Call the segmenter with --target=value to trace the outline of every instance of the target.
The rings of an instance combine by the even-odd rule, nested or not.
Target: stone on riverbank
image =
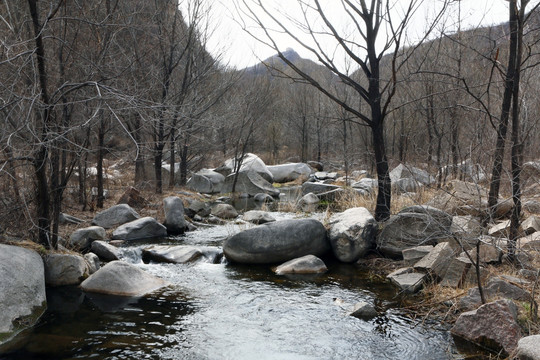
[[[103,267],[84,281],[81,285],[82,289],[87,292],[91,292],[122,296],[142,296],[169,284],[161,279],[147,273],[135,266],[122,261],[112,261]]]
[[[335,214],[329,220],[330,228],[328,235],[333,252],[337,259],[343,262],[353,262],[366,255],[369,251],[375,247],[375,239],[378,229],[378,224],[374,218],[368,210],[362,207],[351,208],[341,213]]]
[[[105,261],[112,261],[120,259],[118,248],[106,242],[102,241],[94,241],[92,244],[91,251],[95,254],[101,259]]]
[[[183,203],[181,198],[176,196],[170,196],[163,199],[163,204],[165,216],[165,220],[163,225],[166,227],[168,234],[173,235],[183,234],[187,226],[184,217],[184,208]]]
[[[285,220],[273,222],[255,227],[241,232],[224,241],[223,249],[225,255],[230,261],[242,263],[265,264],[282,262],[306,255],[310,255],[320,256],[330,250],[330,246],[324,226],[319,221],[312,219],[296,219],[294,220]]]
[[[72,233],[70,237],[69,243],[65,244],[64,246],[72,247],[78,250],[88,250],[91,246],[92,242],[96,240],[102,240],[106,239],[106,232],[104,228],[99,226],[93,226],[85,228],[79,229]]]
[[[122,225],[113,231],[112,236],[112,240],[135,240],[151,238],[161,238],[167,236],[167,230],[164,226],[151,217],[144,217],[139,219],[138,219]]]
[[[107,229],[130,222],[139,218],[140,217],[136,211],[127,204],[120,204],[111,207],[107,209],[96,214],[93,220],[92,219],[92,224],[103,227],[103,228]]]
[[[43,261],[38,253],[32,250],[15,246],[0,244],[0,303],[2,306],[0,313],[0,344],[8,340],[17,333],[27,327],[33,326],[46,309],[45,276]]]
[[[88,266],[85,260],[82,256],[71,254],[62,254],[59,253],[55,254],[51,254],[46,256],[44,260],[45,268],[45,280],[47,285],[53,286],[76,285],[80,284],[89,274]]]
[[[257,210],[252,210],[245,212],[242,218],[245,221],[259,225],[259,224],[263,224],[276,221],[276,220],[272,215],[265,211]]]
[[[518,342],[517,349],[516,358],[520,360],[540,360],[540,335],[531,335],[533,336],[528,336],[521,338]]]
[[[451,334],[456,337],[496,352],[501,352],[502,356],[507,356],[513,353],[516,348],[521,335],[521,331],[517,321],[517,307],[511,300],[503,299],[480,306],[478,309],[463,313],[459,316],[451,330]]]

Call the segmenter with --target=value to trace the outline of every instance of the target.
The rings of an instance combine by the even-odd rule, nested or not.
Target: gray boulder
[[[284,183],[288,182],[293,181],[301,177],[307,179],[312,172],[311,168],[308,164],[304,163],[287,163],[289,164],[284,164],[269,166],[266,167],[271,173],[275,183]]]
[[[91,292],[114,295],[125,296],[142,296],[146,294],[168,285],[166,281],[149,274],[137,267],[122,261],[112,261],[107,264],[81,283],[81,288],[87,292]]]
[[[217,204],[212,207],[211,210],[211,215],[218,217],[222,219],[233,219],[237,217],[238,216],[238,212],[236,210],[233,206],[229,204],[225,204],[221,203],[222,204]]]
[[[19,332],[23,330],[27,327],[33,326],[44,312],[46,308],[46,299],[44,265],[40,255],[35,251],[15,246],[0,244],[0,302],[1,306],[0,317],[0,344],[6,342]]]
[[[225,180],[225,176],[213,170],[209,169],[203,169],[193,174],[186,184],[188,188],[194,191],[207,194],[220,193],[222,189],[223,184]]]
[[[240,167],[239,172],[242,173],[256,173],[270,184],[274,182],[272,174],[268,169],[265,163],[256,155],[251,153],[245,154]],[[224,165],[214,170],[220,173],[227,177],[228,175],[232,174],[236,164],[234,157],[225,161]]]
[[[223,254],[216,248],[211,247],[189,246],[182,245],[178,246],[154,245],[143,249],[142,254],[143,261],[148,262],[152,261],[156,262],[182,264],[196,261],[202,258],[206,260],[206,262],[213,263],[218,263]]]
[[[209,203],[197,200],[188,200],[188,206],[183,210],[185,210],[185,214],[191,218],[194,218],[196,214],[202,217],[205,217],[209,215],[211,210]]]
[[[374,218],[368,210],[362,207],[358,207],[349,209],[341,213],[335,214],[331,217],[329,222],[330,228],[328,235],[333,252],[337,259],[343,262],[353,262],[366,255],[376,244],[375,240],[378,229],[378,224]]]
[[[518,342],[517,349],[516,358],[520,360],[540,360],[540,335],[532,335],[521,338]]]
[[[167,229],[161,224],[151,217],[144,217],[139,219],[138,219],[122,225],[113,231],[112,238],[114,240],[134,240],[150,238],[162,238],[167,236]]]
[[[448,228],[452,225],[453,217],[449,214],[437,208],[425,205],[415,205],[404,208],[397,213],[414,213],[425,214],[429,216],[432,220],[441,224],[444,228]]]
[[[92,224],[103,227],[103,228],[107,229],[130,222],[139,218],[140,217],[136,211],[127,204],[119,204],[96,214],[96,215],[92,221]]]
[[[112,261],[120,259],[118,248],[103,241],[94,241],[92,244],[91,251],[95,254],[101,259],[105,261]]]
[[[536,216],[529,216],[521,225],[521,227],[526,235],[529,235],[534,233],[540,231],[540,218]]]
[[[77,230],[71,234],[70,239],[68,243],[64,244],[64,246],[77,249],[78,250],[85,250],[89,249],[93,241],[98,240],[102,240],[106,239],[106,232],[104,228],[99,226],[93,226]]]
[[[238,174],[235,190],[238,193],[245,193],[253,196],[259,193],[266,193],[272,196],[279,196],[279,190],[273,187],[272,184],[259,175],[259,173],[253,172],[242,172]],[[225,182],[222,188],[222,193],[227,193],[232,192],[235,174],[232,174],[226,177]]]
[[[83,280],[87,278],[89,274],[88,266],[85,260],[82,256],[71,254],[51,254],[46,256],[44,260],[45,270],[45,280],[47,285],[53,286],[76,285],[80,284]]]
[[[337,179],[338,177],[338,176],[337,172],[330,172],[322,171],[318,171],[313,174],[313,176],[318,180],[331,180],[333,181]]]
[[[59,218],[59,224],[63,224],[61,225],[68,224],[75,224],[77,225],[85,222],[85,220],[77,218],[68,214],[62,213],[60,213]]]
[[[393,272],[386,277],[403,292],[413,294],[420,290],[423,286],[427,278],[427,274],[421,273],[417,273],[411,268],[403,268],[397,270]]]
[[[521,337],[521,330],[517,320],[517,307],[511,300],[503,299],[480,306],[478,309],[463,313],[459,316],[451,330],[453,336],[466,341],[491,350],[505,356],[513,354],[517,347],[518,342]]]
[[[86,261],[89,274],[90,275],[96,272],[101,267],[99,257],[95,254],[91,252],[87,253],[83,257]]]
[[[254,200],[255,202],[264,203],[269,203],[274,202],[274,198],[271,196],[265,193],[258,193],[254,195]]]
[[[446,272],[453,258],[454,251],[451,245],[447,242],[443,242],[438,244],[425,256],[414,265],[414,269],[429,274],[432,278],[437,279],[442,279]]]
[[[362,190],[367,193],[370,194],[374,193],[378,186],[378,179],[364,178],[356,182],[351,185],[353,188]]]
[[[540,214],[540,201],[536,200],[528,200],[523,202],[523,210],[533,214]]]
[[[290,260],[280,265],[274,270],[277,275],[294,274],[315,274],[324,273],[328,271],[328,270],[324,262],[319,258],[313,255],[307,255],[302,257]]]
[[[450,225],[444,224],[434,219],[431,215],[424,213],[398,213],[390,218],[383,226],[383,228],[377,239],[377,248],[383,254],[391,257],[400,258],[403,250],[412,247],[423,245],[434,245],[448,239],[450,235]]]
[[[168,234],[174,235],[183,234],[187,226],[184,216],[184,206],[181,198],[174,196],[170,196],[163,199],[163,203],[165,216],[164,226],[166,227]]]
[[[416,263],[433,250],[434,246],[430,245],[426,245],[424,246],[418,246],[410,248],[404,249],[402,251],[403,260],[404,260],[406,264],[410,265]]]
[[[407,166],[403,164],[400,164],[389,173],[392,183],[397,183],[403,179],[408,179],[413,180],[416,184],[427,185],[434,183],[435,179],[427,173],[427,171],[411,166]]]
[[[491,278],[483,288],[484,294],[486,298],[498,298],[496,297],[520,301],[530,301],[530,293],[518,286],[505,281],[501,278],[495,277],[496,278]],[[475,308],[481,304],[481,300],[480,293],[477,287],[474,287],[469,290],[466,296],[461,298],[458,303],[458,307],[461,309],[471,309]],[[474,273],[474,269],[468,271]]]
[[[276,219],[267,212],[266,211],[256,210],[252,210],[245,212],[242,218],[245,221],[259,225],[259,224],[263,224],[276,221]]]
[[[282,262],[307,255],[311,255],[320,256],[330,250],[330,245],[327,238],[326,230],[323,225],[319,221],[312,219],[297,219],[293,220],[285,220],[273,222],[255,227],[241,232],[225,240],[223,247],[224,255],[232,262],[260,264],[265,264]]]
[[[354,306],[350,315],[353,316],[363,319],[367,319],[372,318],[378,315],[378,314],[374,306],[364,301],[357,302]]]

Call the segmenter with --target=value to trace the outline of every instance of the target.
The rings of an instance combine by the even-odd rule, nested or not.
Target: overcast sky
[[[254,64],[275,54],[275,51],[261,44],[245,32],[239,24],[240,20],[233,4],[238,0],[214,0],[211,21],[216,29],[208,42],[208,48],[214,54],[221,54],[222,62],[240,69]],[[508,17],[508,2],[504,0],[461,0],[462,30],[480,25],[497,24],[505,21]],[[421,32],[425,26],[427,14],[435,12],[431,7],[437,4],[441,0],[426,0],[425,5],[422,9],[426,14],[418,15],[412,25],[411,32]],[[265,0],[265,5],[275,3],[281,11],[294,17],[297,13],[294,0]],[[310,57],[308,53],[304,51],[296,44],[286,36],[278,36],[279,47],[283,50],[289,47],[294,48],[304,57]],[[459,18],[456,4],[447,13],[445,29],[452,29]],[[338,7],[338,0],[321,0],[328,4],[329,11],[334,11]],[[539,1],[531,1],[531,6]],[[335,13],[336,18],[339,18],[339,14]],[[248,22],[248,26],[253,25]]]

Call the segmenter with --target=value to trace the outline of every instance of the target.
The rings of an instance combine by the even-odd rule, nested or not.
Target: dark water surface
[[[123,248],[125,260],[169,281],[172,286],[143,298],[130,298],[85,294],[73,286],[48,290],[49,308],[36,327],[18,336],[10,352],[0,355],[1,359],[287,359],[452,359],[456,357],[453,343],[446,329],[408,319],[400,310],[400,297],[391,285],[374,282],[354,266],[329,262],[330,271],[325,275],[305,277],[286,277],[274,275],[269,267],[214,264],[201,262],[187,265],[165,264],[143,264],[140,258],[140,250],[148,245],[139,243]],[[223,239],[247,226],[228,225],[195,231],[186,236],[162,241],[177,244],[197,244],[220,247]],[[359,301],[373,302],[381,315],[369,320],[362,320],[348,315],[349,306]],[[292,217],[282,213],[280,217]]]

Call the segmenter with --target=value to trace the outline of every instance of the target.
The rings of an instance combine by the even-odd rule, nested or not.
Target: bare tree
[[[339,7],[343,15],[352,25],[359,38],[351,37],[350,33],[340,31],[334,18],[329,15],[319,0],[308,1],[300,0],[295,1],[303,13],[303,19],[289,22],[287,17],[268,6],[260,0],[242,0],[238,8],[242,16],[255,22],[263,31],[264,35],[258,36],[246,28],[254,37],[277,51],[278,55],[296,74],[298,78],[312,85],[347,111],[355,118],[364,123],[371,129],[371,135],[378,179],[378,191],[375,218],[380,221],[390,217],[391,187],[388,161],[385,147],[384,130],[385,119],[392,110],[392,101],[395,95],[400,71],[416,48],[404,49],[405,33],[411,18],[421,5],[422,1],[397,2],[386,0],[357,1],[345,0],[339,1]],[[347,101],[298,67],[283,54],[276,39],[276,31],[287,35],[303,48],[308,51],[346,86],[350,87],[367,106],[363,108],[358,105],[358,101]],[[334,59],[336,48],[345,53],[347,57],[360,71],[362,76],[351,74],[347,69],[343,70]],[[323,45],[323,38],[333,38],[335,46],[330,49]],[[382,70],[383,65],[388,67],[388,76],[384,77]],[[443,4],[442,9],[434,19],[438,20],[447,4]],[[432,26],[425,32],[424,40],[432,30]],[[308,40],[301,36],[307,33]]]

